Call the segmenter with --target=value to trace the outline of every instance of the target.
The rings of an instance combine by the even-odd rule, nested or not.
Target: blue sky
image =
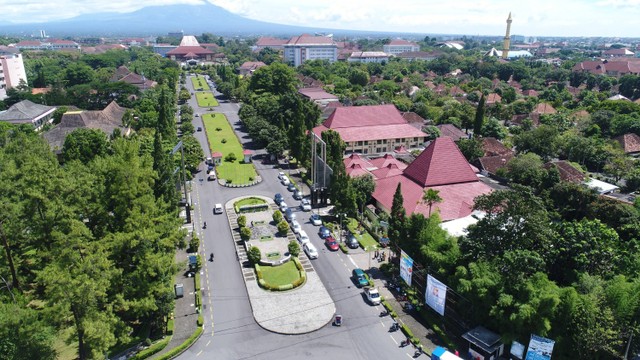
[[[640,29],[637,25],[640,18],[640,0],[539,0],[533,1],[511,0],[460,0],[450,1],[436,0],[219,0],[28,0],[0,0],[4,20],[15,22],[27,22],[65,19],[82,14],[100,12],[130,12],[146,6],[176,4],[201,4],[208,1],[234,13],[254,19],[285,24],[360,30],[479,35],[504,35],[506,15],[511,11],[513,15],[512,34],[531,36],[599,36],[640,37]]]

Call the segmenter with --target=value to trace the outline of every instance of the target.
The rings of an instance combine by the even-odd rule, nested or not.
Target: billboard
[[[445,303],[447,290],[447,286],[442,283],[430,275],[428,275],[427,280],[427,284],[425,297],[427,305],[428,305],[438,313],[441,315],[444,315],[445,307]]]
[[[532,334],[529,344],[528,350],[526,354],[526,360],[550,360],[555,342],[552,340],[535,335]]]
[[[510,354],[516,358],[517,359],[523,359],[525,348],[524,344],[522,344],[516,341],[515,340],[512,344],[510,351]]]
[[[400,276],[410,287],[411,283],[411,280],[413,268],[413,259],[408,256],[405,252],[401,250],[400,267]]]

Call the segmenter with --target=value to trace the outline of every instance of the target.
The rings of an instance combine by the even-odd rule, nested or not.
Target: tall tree
[[[171,139],[175,138],[174,117],[172,113],[172,105],[171,98],[168,93],[169,91],[166,86],[162,86],[160,90],[160,96],[159,94],[157,109],[158,113],[158,117],[157,128],[161,135],[166,139]]]
[[[175,183],[173,175],[172,163],[171,163],[168,152],[164,148],[162,140],[162,136],[159,131],[156,131],[154,136],[153,163],[153,170],[156,172],[157,176],[154,187],[154,193],[157,198],[162,198],[171,204],[175,199],[176,194],[175,189]]]
[[[406,212],[404,206],[404,201],[401,188],[401,183],[398,183],[393,198],[389,224],[389,233],[388,235],[394,246],[395,251],[404,241],[406,237]]]
[[[484,122],[485,104],[485,98],[484,94],[483,94],[480,99],[475,113],[474,127],[473,129],[474,133],[474,137],[477,137],[481,135],[482,130]]]

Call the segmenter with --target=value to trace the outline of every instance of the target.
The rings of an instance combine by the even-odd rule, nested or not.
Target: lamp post
[[[342,220],[345,215],[347,214],[341,213],[339,215],[338,213],[340,225],[339,230],[340,243],[344,242],[343,241],[342,230]]]

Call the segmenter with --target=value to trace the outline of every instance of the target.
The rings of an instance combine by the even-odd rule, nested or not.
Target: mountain
[[[17,24],[0,23],[0,34],[30,34],[42,29],[53,37],[72,36],[147,35],[160,35],[175,31],[184,30],[185,34],[200,34],[206,32],[222,35],[246,35],[257,34],[288,35],[309,32],[325,31],[329,29],[312,28],[284,25],[252,20],[232,13],[218,6],[206,2],[202,5],[181,5],[151,6],[129,13],[99,13],[83,15],[66,20],[43,23]]]

